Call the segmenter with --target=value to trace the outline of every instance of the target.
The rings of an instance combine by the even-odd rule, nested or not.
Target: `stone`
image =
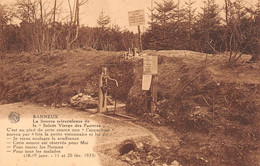
[[[83,93],[79,93],[78,96],[81,97],[83,96]]]
[[[131,161],[131,159],[127,157],[126,158],[125,157],[126,161]]]
[[[67,107],[69,105],[67,104],[62,102],[61,105],[61,107]]]
[[[147,162],[148,161],[151,161],[155,158],[153,156],[149,155],[146,157]]]
[[[174,160],[171,164],[171,166],[180,166],[180,163],[178,161]]]
[[[76,95],[71,98],[70,103],[72,106],[84,109],[91,108],[97,108],[98,104],[98,99],[96,98],[94,98],[89,95],[84,95],[81,93],[77,95]]]

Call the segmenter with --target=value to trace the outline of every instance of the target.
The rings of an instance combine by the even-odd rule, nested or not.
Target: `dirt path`
[[[68,120],[74,119],[75,120],[88,120],[90,125],[100,125],[102,129],[110,131],[108,133],[104,132],[105,136],[101,131],[100,136],[93,137],[90,139],[94,139],[92,147],[94,151],[98,154],[98,162],[103,166],[111,166],[109,165],[121,166],[128,165],[117,158],[121,154],[120,149],[123,145],[122,143],[127,140],[131,140],[137,144],[141,142],[145,142],[151,144],[156,144],[158,140],[154,135],[146,129],[140,126],[130,123],[117,120],[103,115],[97,114],[91,114],[85,111],[81,111],[69,108],[55,108],[30,104],[18,103],[14,103],[12,104],[0,105],[0,121],[2,125],[3,129],[0,131],[5,132],[4,126],[23,127],[23,124],[29,124],[30,127],[32,124],[33,115],[58,115],[59,119]],[[12,124],[7,120],[9,115],[12,111],[20,114],[20,120],[17,124]],[[90,160],[86,159],[84,160],[78,160],[82,163],[75,165],[79,166],[83,163],[90,162]],[[0,158],[1,158],[7,155],[1,151]],[[3,150],[5,145],[4,142],[0,144],[4,146],[0,148]],[[51,158],[46,161],[53,164]],[[4,133],[0,133],[2,138],[5,138]],[[25,159],[20,158],[21,162]],[[73,151],[78,149],[69,149]],[[36,165],[40,165],[44,163],[39,163]],[[13,154],[9,156],[14,157]],[[60,162],[66,162],[61,160]],[[6,141],[3,139],[1,141]],[[18,159],[13,161],[17,161]],[[78,163],[80,162],[74,161]],[[80,149],[77,150],[80,151]]]

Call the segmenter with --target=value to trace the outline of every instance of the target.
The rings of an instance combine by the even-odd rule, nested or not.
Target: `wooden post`
[[[103,100],[103,111],[105,112],[107,109],[107,87],[108,83],[107,76],[108,72],[107,74],[107,68],[105,67],[103,68],[104,72],[105,80],[105,85],[106,87],[104,91],[102,92],[104,93]]]
[[[157,95],[158,85],[157,87],[158,83],[158,75],[154,75],[152,78],[151,91],[152,100],[151,107],[151,113],[154,114],[156,110],[157,104]]]
[[[99,103],[98,112],[101,113],[106,111],[107,107],[107,92],[106,88],[103,87],[106,86],[107,86],[107,77],[106,79],[107,73],[107,68],[103,67],[105,68],[102,68],[102,73],[99,80]]]
[[[150,114],[151,110],[152,100],[151,93],[151,89],[147,91],[146,92],[146,106],[147,112],[149,112]]]
[[[142,52],[142,44],[141,33],[140,26],[138,24],[138,28],[139,42],[140,52]]]
[[[135,48],[132,48],[132,56],[135,57]]]
[[[158,77],[158,56],[145,56],[143,59],[143,76],[142,89],[143,90],[148,90],[147,92],[146,94],[147,96],[147,111],[153,113],[151,114],[155,113],[157,106],[157,101]],[[147,88],[145,81],[147,82],[147,77],[144,77],[145,75],[148,76],[152,76],[148,78],[150,82],[149,83],[150,88],[149,91]]]
[[[103,84],[103,72],[100,76],[99,81],[99,100],[98,111],[99,113],[103,111],[102,109],[103,101],[103,94],[102,90]]]
[[[101,74],[99,80],[99,87],[98,102],[98,111],[99,113],[103,111],[102,109],[103,107],[102,108],[103,104],[103,94],[102,90],[103,84],[103,74]]]

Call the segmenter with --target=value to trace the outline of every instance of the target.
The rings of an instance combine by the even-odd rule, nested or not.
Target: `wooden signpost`
[[[157,93],[158,75],[158,56],[144,56],[143,61],[143,69],[142,86],[142,90],[148,91],[147,92],[147,110],[153,113],[155,112],[157,103]]]
[[[136,10],[128,12],[129,21],[129,25],[132,26],[137,26],[138,30],[139,40],[139,48],[141,52],[142,50],[142,43],[141,34],[140,25],[145,25],[145,13],[144,9],[140,9],[142,10]]]
[[[148,91],[147,92],[147,110],[153,113],[155,112],[157,103],[157,94],[158,74],[158,56],[144,56],[143,61],[143,69],[142,86],[142,90]],[[140,51],[142,51],[142,43],[140,25],[144,25],[145,23],[145,12],[142,8],[142,10],[136,10],[128,12],[129,20],[129,25],[132,26],[136,26],[138,27],[139,41]]]

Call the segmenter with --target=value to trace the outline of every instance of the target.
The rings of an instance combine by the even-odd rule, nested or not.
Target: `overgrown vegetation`
[[[141,91],[142,77],[142,65],[140,64],[135,67],[136,72],[135,77],[134,84],[129,93],[127,103],[127,110],[131,113],[133,113],[143,117],[144,121],[158,125],[165,125],[169,126],[176,132],[180,132],[181,144],[179,147],[173,146],[170,151],[174,159],[185,165],[233,165],[257,165],[256,155],[257,143],[259,136],[257,129],[257,115],[259,108],[258,99],[260,86],[258,84],[239,82],[235,82],[232,78],[234,73],[224,73],[230,77],[228,81],[223,81],[219,79],[208,69],[200,63],[189,62],[177,56],[173,57],[168,57],[160,56],[159,61],[159,68],[158,97],[157,110],[152,114],[147,107],[147,103],[149,99],[145,91]],[[245,68],[238,70],[246,70]],[[215,64],[214,66],[220,66]]]
[[[130,61],[121,60],[119,53],[115,52],[86,51],[80,50],[70,52],[68,56],[66,51],[55,51],[53,55],[49,56],[45,53],[36,53],[32,55],[27,53],[12,55],[14,54],[8,54],[1,56],[0,75],[0,103],[5,104],[14,102],[27,101],[51,105],[55,102],[56,85],[60,85],[61,91],[60,97],[61,102],[68,104],[71,97],[79,93],[87,94],[94,96],[98,96],[98,84],[102,66],[103,67],[107,67],[109,76],[118,81],[119,86],[117,88],[114,81],[109,81],[108,95],[123,101],[127,100],[128,93],[133,84],[133,63]]]

